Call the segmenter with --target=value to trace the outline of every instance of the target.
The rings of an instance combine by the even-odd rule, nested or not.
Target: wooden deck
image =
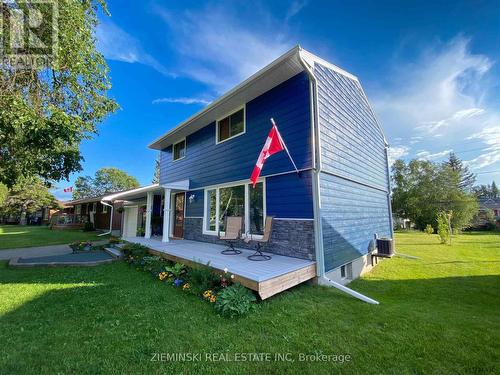
[[[198,263],[205,264],[210,263],[211,267],[220,270],[227,268],[229,272],[235,275],[235,279],[247,287],[258,292],[261,298],[265,299],[269,297],[303,282],[312,279],[316,276],[316,263],[312,261],[272,254],[272,259],[268,261],[251,261],[246,258],[254,252],[250,250],[240,249],[243,254],[235,255],[224,255],[219,253],[226,248],[220,245],[194,241],[182,240],[173,240],[168,243],[163,243],[158,239],[146,239],[142,237],[130,237],[123,240],[140,244],[150,248],[152,252],[167,259],[188,264]]]

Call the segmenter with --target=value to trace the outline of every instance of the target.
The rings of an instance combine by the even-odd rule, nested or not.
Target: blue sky
[[[99,135],[82,144],[84,172],[71,175],[70,182],[59,182],[59,187],[71,186],[78,175],[92,175],[101,167],[115,166],[135,176],[145,185],[151,182],[156,152],[147,148],[147,144],[289,49],[298,44],[359,77],[391,144],[391,157],[419,158],[440,161],[453,149],[477,175],[479,183],[500,182],[500,71],[500,59],[500,1],[431,1],[397,1],[363,2],[295,0],[291,1],[144,1],[108,0],[111,18],[101,14],[97,33],[98,47],[108,61],[113,87],[110,94],[122,108],[99,126]],[[56,195],[62,199],[69,199],[70,195],[58,191]]]

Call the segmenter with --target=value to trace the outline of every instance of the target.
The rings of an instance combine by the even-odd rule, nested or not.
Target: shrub
[[[189,283],[189,292],[196,295],[200,295],[206,290],[213,289],[220,285],[220,281],[221,277],[215,273],[213,269],[209,267],[209,263],[206,265],[198,265],[194,266],[190,269],[188,273]]]
[[[112,237],[109,238],[109,244],[113,245],[121,243],[123,241],[120,238],[112,236]]]
[[[94,231],[95,229],[93,223],[90,222],[90,221],[86,221],[88,222],[85,222],[84,226],[83,231],[87,232]]]
[[[153,274],[157,274],[162,271],[164,266],[165,266],[165,263],[161,257],[157,256],[146,256],[142,258],[142,260],[143,266],[145,271],[149,271],[153,273]]]
[[[185,265],[177,262],[172,266],[165,266],[165,270],[169,273],[176,279],[180,279],[180,277],[184,272],[185,274]]]
[[[424,231],[426,231],[424,232],[430,235],[434,233],[434,229],[431,224],[427,224],[427,225]]]
[[[440,211],[437,216],[438,230],[438,234],[440,238],[442,244],[445,244],[450,242],[451,236],[449,222],[449,217],[447,213],[443,211]]]
[[[242,316],[250,312],[254,307],[254,303],[256,299],[255,295],[248,289],[238,283],[223,289],[218,295],[215,305],[216,310],[222,315],[228,317],[235,317]]]
[[[148,248],[139,244],[128,244],[124,246],[123,245],[122,249],[125,255],[129,257],[137,258],[141,258],[149,255]]]

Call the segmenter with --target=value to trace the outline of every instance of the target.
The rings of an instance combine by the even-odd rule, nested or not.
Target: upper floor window
[[[245,133],[245,112],[243,107],[241,109],[224,118],[217,121],[217,143],[219,143],[229,139]]]
[[[186,141],[185,139],[173,145],[173,161],[184,158],[186,153]]]

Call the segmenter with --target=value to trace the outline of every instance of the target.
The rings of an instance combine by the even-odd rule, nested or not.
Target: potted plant
[[[80,243],[78,242],[72,242],[74,243],[70,243],[69,246],[72,249],[73,253],[78,252],[78,251],[80,247]]]
[[[84,242],[81,244],[81,248],[84,250],[82,251],[91,251],[92,249],[92,243],[90,242]]]

